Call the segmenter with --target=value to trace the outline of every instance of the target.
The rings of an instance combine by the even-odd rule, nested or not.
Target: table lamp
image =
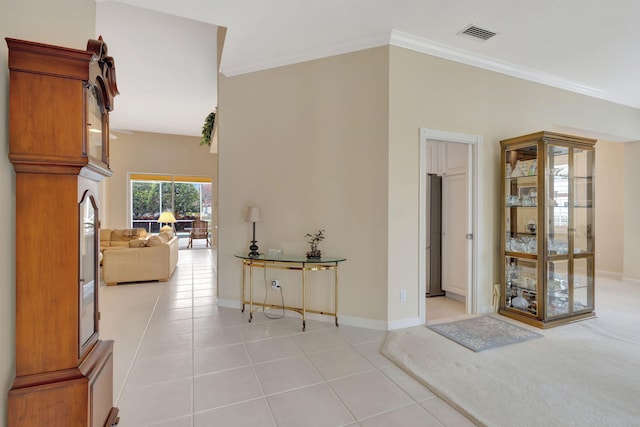
[[[174,223],[177,222],[173,214],[169,211],[165,211],[164,213],[163,211],[157,221],[159,224],[166,223],[171,224],[171,227],[175,234],[175,232]]]
[[[251,257],[255,257],[259,256],[257,242],[255,236],[255,222],[262,222],[262,220],[259,207],[253,206],[249,206],[246,217],[244,222],[251,222],[253,225],[253,238],[251,242],[250,248],[249,246],[250,251],[248,255]]]

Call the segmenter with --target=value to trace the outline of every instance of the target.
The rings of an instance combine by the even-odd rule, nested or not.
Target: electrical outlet
[[[278,289],[280,288],[280,284],[279,280],[275,279],[271,281],[272,289]]]
[[[400,302],[404,303],[405,302],[407,297],[406,290],[405,291],[404,289],[400,291]]]

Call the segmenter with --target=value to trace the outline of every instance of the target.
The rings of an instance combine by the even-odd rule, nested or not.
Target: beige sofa
[[[102,264],[103,280],[108,285],[114,285],[125,282],[152,281],[168,281],[174,272],[178,261],[179,239],[170,232],[163,232],[158,235],[148,236],[144,229],[118,230],[101,229],[100,234],[100,244],[103,256]],[[133,230],[142,230],[137,232]]]
[[[146,230],[142,228],[134,228],[132,229],[100,229],[100,249],[102,253],[106,248],[121,247],[129,247],[130,241],[140,239],[147,239],[149,236]]]

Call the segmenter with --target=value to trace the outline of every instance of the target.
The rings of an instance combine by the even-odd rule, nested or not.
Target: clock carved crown
[[[94,81],[99,82],[104,96],[104,106],[109,111],[113,111],[113,100],[115,96],[119,94],[117,86],[116,77],[115,62],[114,58],[108,55],[108,49],[107,45],[103,40],[101,35],[98,40],[90,39],[87,44],[87,51],[94,53],[100,69],[100,75],[92,76]]]

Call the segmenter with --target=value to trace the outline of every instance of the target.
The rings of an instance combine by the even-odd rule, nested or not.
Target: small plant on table
[[[321,259],[321,252],[318,248],[318,244],[326,237],[324,236],[325,230],[320,229],[317,233],[313,234],[306,234],[305,237],[309,238],[308,242],[310,245],[310,250],[306,254],[307,258],[312,259]]]

